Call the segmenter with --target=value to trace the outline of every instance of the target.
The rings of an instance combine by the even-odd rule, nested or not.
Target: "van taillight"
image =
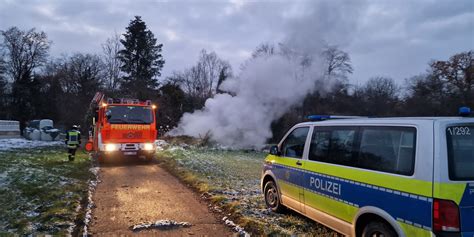
[[[455,232],[460,231],[459,210],[457,204],[452,201],[447,200],[433,199],[433,230],[436,232],[444,231],[451,232]]]

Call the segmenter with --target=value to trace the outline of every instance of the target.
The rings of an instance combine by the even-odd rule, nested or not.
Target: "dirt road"
[[[90,228],[91,234],[95,236],[126,235],[171,236],[233,236],[233,232],[219,221],[216,216],[209,211],[206,204],[194,193],[156,163],[147,164],[134,162],[123,163],[113,165],[107,164],[101,166],[100,176],[101,182],[98,186],[93,198],[97,206],[93,211],[93,218]],[[150,229],[132,233],[130,226],[143,222],[169,219],[181,222],[189,222],[193,226],[186,228],[178,228],[167,230]]]

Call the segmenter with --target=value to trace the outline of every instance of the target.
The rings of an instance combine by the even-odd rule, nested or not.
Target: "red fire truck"
[[[85,147],[87,151],[94,152],[99,161],[103,161],[115,156],[138,157],[151,161],[156,151],[155,142],[157,136],[155,112],[156,106],[152,104],[150,100],[142,101],[135,99],[123,99],[106,98],[103,93],[98,91],[91,102],[90,109],[94,115],[92,119],[92,125],[89,134],[89,140]]]

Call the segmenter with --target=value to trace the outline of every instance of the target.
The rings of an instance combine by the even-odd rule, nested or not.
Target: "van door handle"
[[[302,162],[298,160],[296,163],[296,165],[301,166],[302,164]]]

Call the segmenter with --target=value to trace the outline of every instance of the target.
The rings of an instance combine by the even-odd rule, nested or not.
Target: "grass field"
[[[40,147],[32,149],[22,148],[0,151],[0,235],[4,236],[13,233],[23,235],[31,234],[36,235],[48,234],[65,235],[72,232],[78,221],[83,219],[79,205],[86,199],[88,186],[87,182],[91,175],[89,171],[91,164],[86,153],[78,152],[75,162],[67,162],[67,155],[64,147],[58,146]]]
[[[246,151],[224,150],[177,144],[173,145],[162,143],[158,152],[158,157],[165,165],[169,169],[182,179],[209,197],[226,215],[230,214],[230,218],[253,234],[263,235],[281,235],[332,236],[337,236],[335,232],[290,210],[287,214],[277,214],[266,209],[260,187],[260,177],[263,163],[266,153],[254,151]]]

